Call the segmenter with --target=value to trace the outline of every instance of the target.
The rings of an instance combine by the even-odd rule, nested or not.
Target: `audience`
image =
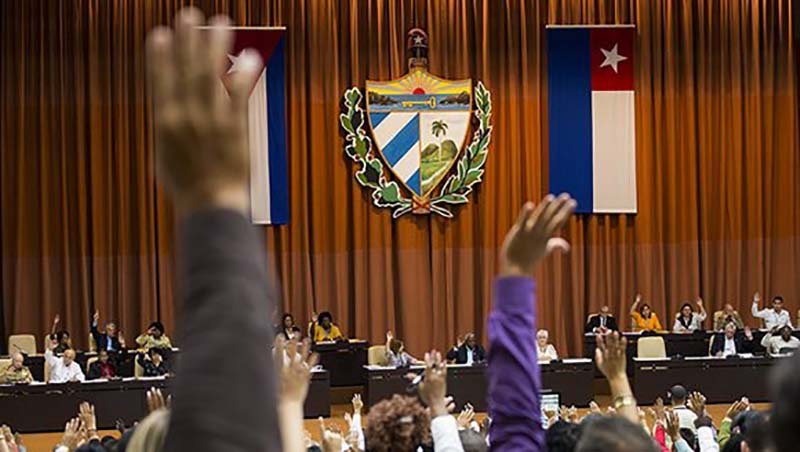
[[[147,351],[153,348],[157,348],[171,350],[172,346],[171,342],[168,336],[165,335],[165,329],[162,323],[158,321],[153,321],[148,327],[147,331],[138,336],[135,341],[143,351]]]
[[[30,383],[34,380],[28,367],[24,366],[24,355],[20,352],[15,352],[12,356],[12,362],[3,372],[0,383],[5,384],[19,384]]]
[[[741,318],[740,314],[733,307],[730,303],[724,305],[724,310],[716,311],[713,316],[713,320],[714,324],[713,329],[718,332],[723,331],[728,322],[732,322],[736,325],[737,329],[743,329],[745,325]]]
[[[394,338],[392,332],[388,331],[386,334],[385,358],[387,365],[400,368],[422,363],[419,360],[408,354],[405,350],[403,341]]]
[[[610,314],[610,309],[608,305],[603,305],[601,308],[599,313],[589,316],[588,320],[585,327],[585,333],[596,333],[605,334],[611,331],[618,331],[618,327],[617,322],[614,316]]]
[[[484,362],[486,358],[486,352],[482,346],[477,342],[477,336],[471,332],[465,335],[463,339],[459,338],[455,347],[452,348],[447,354],[447,360],[459,364],[471,365]]]
[[[558,354],[554,346],[549,343],[549,332],[545,329],[540,329],[537,333],[537,349],[538,361],[541,363],[546,363],[558,359]]]
[[[101,379],[111,379],[116,377],[116,367],[113,362],[109,359],[109,355],[108,351],[104,349],[100,349],[98,352],[98,359],[89,366],[87,378],[90,380]]]
[[[331,313],[327,312],[323,312],[318,315],[316,323],[313,326],[313,342],[339,341],[346,340],[345,336],[341,332],[339,328],[334,324]]]
[[[634,331],[639,332],[651,331],[656,332],[662,331],[663,329],[657,315],[653,312],[647,303],[641,304],[642,298],[638,293],[633,304],[630,309],[630,315],[635,324]]]
[[[125,340],[118,333],[116,325],[112,322],[109,322],[105,325],[104,332],[101,333],[98,329],[98,323],[100,316],[99,311],[96,311],[93,316],[90,331],[95,343],[97,350],[104,349],[110,352],[121,352],[125,347]]]
[[[735,323],[729,322],[726,326],[724,332],[715,334],[710,345],[710,356],[723,357],[745,353],[752,353],[753,345],[753,336],[749,326],[744,329],[744,337],[737,332]]]
[[[168,364],[164,359],[163,354],[163,349],[157,348],[151,348],[148,353],[138,353],[137,358],[137,363],[143,368],[143,376],[148,377],[158,377],[168,375],[170,371]]]
[[[772,307],[768,309],[759,310],[760,299],[760,295],[757,291],[753,296],[752,311],[753,317],[760,318],[763,320],[765,329],[770,331],[778,327],[787,326],[791,327],[792,326],[789,312],[783,308],[784,302],[783,297],[779,296],[772,297]]]
[[[676,319],[673,328],[673,333],[692,333],[703,329],[702,322],[706,319],[707,315],[701,299],[699,297],[696,301],[699,311],[698,313],[693,312],[692,307],[689,303],[684,303],[681,308],[680,312],[676,315]]]
[[[85,376],[80,366],[75,360],[76,355],[74,349],[66,349],[61,357],[56,357],[52,351],[57,345],[56,340],[51,340],[44,355],[45,359],[45,363],[49,368],[49,383],[62,383],[79,381],[81,382],[85,380]]]
[[[283,315],[281,324],[278,330],[278,335],[282,335],[284,339],[288,341],[293,339],[300,340],[302,336],[300,328],[295,324],[292,314],[287,313]]]
[[[800,340],[793,336],[793,330],[790,326],[786,325],[770,331],[762,337],[761,345],[767,350],[767,354],[771,355],[775,355],[787,353],[791,353],[800,346]]]

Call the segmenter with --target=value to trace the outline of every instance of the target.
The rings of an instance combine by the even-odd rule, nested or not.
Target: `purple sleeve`
[[[536,353],[535,283],[531,278],[510,277],[496,279],[494,286],[494,301],[488,324],[489,347],[488,370],[488,400],[489,414],[492,420],[490,428],[491,451],[535,452],[544,450],[544,433],[541,422],[540,400],[541,378]]]

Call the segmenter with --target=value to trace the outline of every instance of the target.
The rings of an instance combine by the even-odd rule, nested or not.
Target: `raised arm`
[[[170,193],[179,217],[180,312],[177,332],[183,348],[175,382],[169,429],[163,449],[179,451],[282,451],[276,410],[275,375],[271,354],[264,351],[273,339],[270,320],[275,304],[269,282],[260,231],[254,230],[249,219],[247,104],[250,88],[263,69],[257,52],[243,52],[236,70],[227,75],[228,97],[220,89],[220,79],[233,39],[228,19],[214,18],[208,31],[199,29],[206,21],[198,8],[185,8],[176,16],[176,32],[159,27],[149,35],[147,66],[153,102],[156,165],[159,181]]]
[[[759,311],[760,297],[759,291],[754,294],[751,310],[751,314],[755,317],[759,318],[763,318],[764,314],[764,312],[760,310]]]
[[[707,317],[707,312],[705,308],[704,307],[703,301],[701,297],[698,297],[696,301],[696,305],[698,306],[699,314],[701,320],[705,320]]]
[[[489,343],[489,361],[487,370],[489,415],[492,420],[490,431],[492,451],[544,451],[544,433],[540,420],[540,371],[536,355],[536,320],[535,285],[530,275],[534,267],[550,252],[555,249],[568,250],[568,243],[562,239],[552,237],[565,225],[575,206],[575,202],[564,194],[557,199],[549,195],[535,208],[529,203],[524,206],[516,222],[506,236],[501,254],[501,272],[494,285],[494,300],[488,323]]]
[[[642,298],[641,294],[637,294],[635,298],[634,302],[631,306],[629,313],[630,315],[635,317],[638,312],[637,309],[642,300]]]

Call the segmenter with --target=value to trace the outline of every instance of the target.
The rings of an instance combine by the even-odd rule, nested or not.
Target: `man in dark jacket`
[[[474,333],[468,333],[464,338],[463,343],[460,343],[449,351],[447,355],[447,360],[459,364],[467,364],[472,365],[478,363],[484,362],[486,358],[486,354],[484,349],[477,341],[477,339]]]
[[[745,328],[744,334],[737,333],[736,323],[730,321],[726,326],[723,333],[717,333],[712,340],[710,351],[710,356],[723,357],[745,353],[751,353],[753,349],[753,335],[749,328]]]
[[[93,316],[90,331],[98,351],[102,349],[112,353],[123,351],[125,347],[125,340],[118,334],[117,326],[113,322],[109,322],[106,324],[103,332],[98,331],[98,324],[100,316],[99,311],[96,311]]]
[[[618,331],[618,327],[617,322],[614,316],[610,314],[609,306],[605,305],[601,307],[600,312],[590,316],[585,327],[585,333],[599,333],[604,334],[613,331]]]

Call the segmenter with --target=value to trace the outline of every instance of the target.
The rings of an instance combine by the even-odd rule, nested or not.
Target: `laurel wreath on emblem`
[[[414,204],[412,198],[404,196],[398,184],[387,179],[382,159],[376,156],[372,148],[371,140],[363,128],[364,122],[364,112],[360,105],[363,96],[357,86],[345,91],[344,100],[345,112],[340,114],[340,123],[346,134],[345,154],[360,165],[354,176],[361,186],[371,188],[373,202],[377,207],[393,209],[392,217],[397,218],[412,211]],[[451,174],[442,187],[438,195],[432,198],[428,207],[431,211],[449,219],[454,216],[449,206],[467,203],[474,186],[482,181],[491,135],[492,127],[490,123],[491,113],[491,96],[482,83],[478,82],[475,91],[475,109],[474,114],[478,121],[478,127],[473,134],[473,140],[457,163],[457,170],[455,174]]]

